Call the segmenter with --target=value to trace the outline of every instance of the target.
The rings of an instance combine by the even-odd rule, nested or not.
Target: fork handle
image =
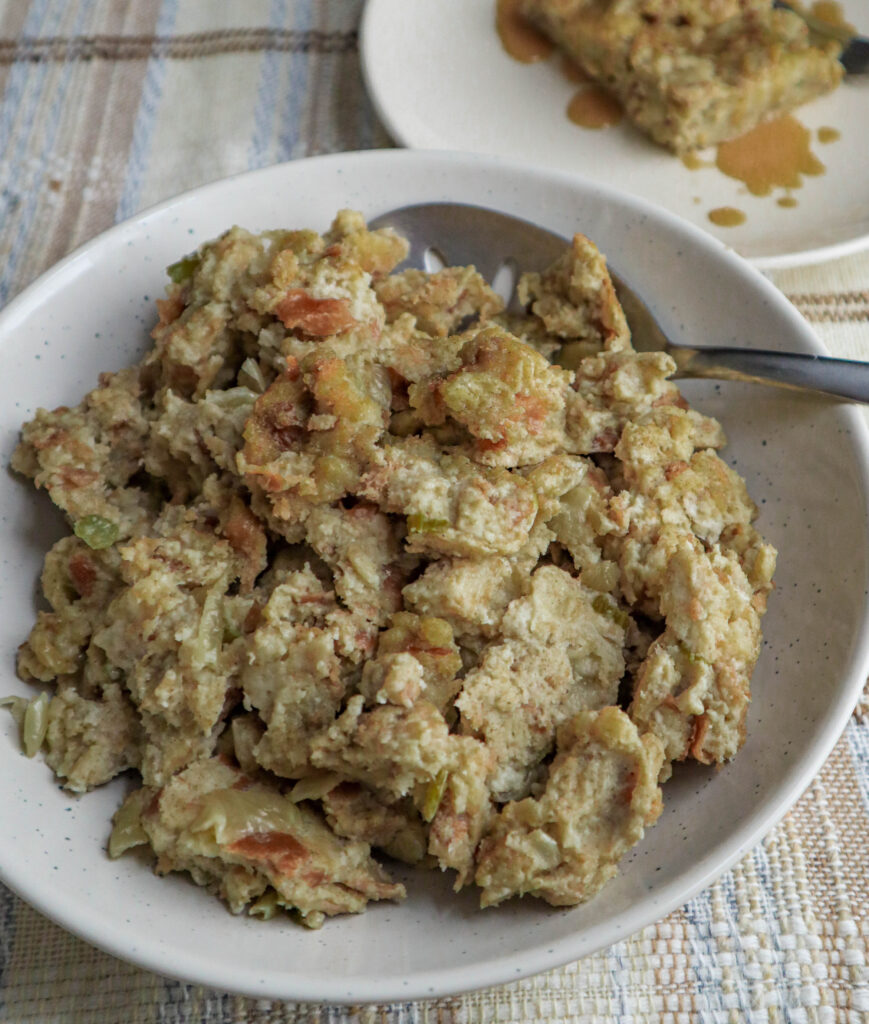
[[[831,396],[859,402],[869,402],[869,363],[829,357],[762,350],[714,347],[701,349],[681,349],[678,353],[670,351],[678,363],[676,377],[708,378],[762,383],[792,390],[819,391]]]
[[[848,75],[862,74],[869,71],[869,39],[855,34],[851,26],[834,24],[807,11],[800,9],[792,2],[785,2],[785,0],[774,0],[774,7],[790,10],[802,18],[812,33],[824,39],[831,39],[841,44],[842,48],[839,59]]]

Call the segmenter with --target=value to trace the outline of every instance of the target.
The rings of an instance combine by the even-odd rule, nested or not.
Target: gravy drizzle
[[[723,173],[744,183],[753,195],[767,196],[775,188],[795,189],[801,187],[803,175],[815,176],[824,173],[825,167],[810,150],[811,136],[809,130],[791,115],[786,115],[762,124],[739,138],[720,144],[717,149],[716,165]]]
[[[733,227],[743,224],[746,220],[746,214],[742,211],[733,207],[725,206],[710,210],[707,215],[709,220],[718,226],[725,227]]]
[[[497,0],[496,13],[496,28],[504,49],[511,57],[523,63],[532,63],[549,58],[554,49],[554,44],[546,37],[535,29],[520,13],[518,9],[519,0]]]
[[[600,129],[620,122],[623,115],[622,109],[617,100],[604,90],[597,87],[587,87],[577,92],[568,104],[567,115],[570,121],[582,127],[592,129]]]

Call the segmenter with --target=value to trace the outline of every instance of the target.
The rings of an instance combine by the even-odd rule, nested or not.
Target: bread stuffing
[[[833,40],[815,41],[802,17],[792,10],[779,8],[769,0],[520,0],[519,9],[533,24],[553,40],[583,72],[605,89],[620,105],[633,124],[659,144],[680,155],[741,136],[758,125],[835,90],[845,74],[838,59],[842,46]]]
[[[104,375],[79,405],[39,411],[24,427],[12,464],[66,514],[70,532],[47,553],[41,581],[46,603],[18,654],[18,671],[41,695],[10,700],[31,754],[39,749],[66,790],[80,795],[124,773],[131,787],[107,832],[109,855],[149,847],[157,873],[182,872],[223,899],[232,911],[269,917],[284,909],[307,927],[407,893],[392,875],[396,862],[449,872],[457,888],[476,886],[483,907],[527,894],[564,907],[593,898],[656,819],[674,761],[718,766],[736,755],[745,737],[751,680],[776,554],[753,527],[756,510],[741,479],[716,453],[726,443],[719,423],[690,408],[672,380],[669,356],[636,353],[601,252],[580,234],[548,271],[521,278],[525,314],[515,316],[473,267],[401,271],[408,245],[390,229],[369,231],[360,213],[340,211],[328,231],[232,229],[171,266],[166,296],[157,303],[152,347],[136,366]]]

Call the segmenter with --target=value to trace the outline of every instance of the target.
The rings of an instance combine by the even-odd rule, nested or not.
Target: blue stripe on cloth
[[[225,993],[209,991],[200,1006],[201,1024],[220,1024],[237,1019],[238,997]],[[186,1019],[182,1024],[188,1024],[188,1020]]]
[[[155,1013],[153,1024],[187,1024],[193,1019],[191,1015],[191,997],[194,991],[193,987],[172,979],[164,978],[162,982],[162,990],[159,1000],[154,1007]],[[200,1016],[197,1020],[206,1019]]]
[[[11,67],[4,92],[2,106],[0,110],[0,151],[8,158],[7,148],[14,121],[21,112],[22,97],[28,82],[41,83],[46,73],[46,67],[36,68],[26,62],[16,62]],[[29,9],[25,23],[22,29],[22,35],[31,36],[40,35],[39,31],[49,0],[37,0]],[[37,74],[30,74],[35,70]]]
[[[779,916],[783,908],[777,905],[773,876],[765,843],[760,843],[753,849],[752,856],[759,882],[757,898],[763,918],[768,942],[766,947],[769,954],[769,970],[765,980],[773,985],[777,1000],[784,998],[784,1007],[796,1007],[803,1003],[803,994],[800,980],[789,981],[783,970],[784,959],[780,954],[783,948],[781,923]]]
[[[115,214],[116,223],[131,217],[139,207],[139,199],[150,155],[152,138],[166,70],[166,62],[163,56],[149,58],[143,89],[135,124],[122,192]],[[166,36],[171,34],[177,15],[179,0],[163,0],[156,26],[156,35]]]
[[[290,56],[289,73],[289,80],[278,134],[276,160],[279,162],[308,154],[306,140],[301,138],[302,116],[307,90],[311,59],[310,54],[304,51]],[[293,28],[300,32],[311,30],[313,21],[312,0],[299,0],[293,6]]]
[[[712,928],[717,947],[716,960],[722,963],[721,948],[726,943],[730,957],[729,965],[730,969],[728,981],[733,987],[733,993],[728,993],[722,982],[722,1000],[728,1011],[740,1010],[747,1012],[750,1006],[750,987],[745,971],[745,964],[737,961],[741,954],[743,940],[739,924],[739,911],[735,875],[730,870],[716,883],[724,904],[724,924]]]
[[[869,724],[858,723],[852,719],[849,723],[846,732],[850,750],[855,763],[856,772],[864,806],[864,811],[869,815]]]
[[[262,56],[262,68],[254,115],[254,132],[251,140],[248,157],[248,167],[252,169],[262,167],[270,163],[269,146],[273,133],[274,115],[280,77],[281,63],[286,57],[274,50],[267,50]],[[287,21],[287,0],[272,0],[269,18],[269,29],[282,29]]]
[[[607,970],[607,975],[610,981],[613,1010],[613,1019],[620,1022],[633,1020],[635,1008],[628,997],[629,971],[627,966],[628,952],[626,943],[622,941],[614,944],[606,950]]]
[[[40,154],[40,164],[35,182],[30,179],[27,166],[34,158],[27,151],[34,134],[27,130],[20,132],[10,153],[9,143],[18,122],[30,127],[36,122],[36,111],[43,100],[46,82],[52,70],[47,64],[42,66],[22,62],[12,65],[0,109],[0,149],[7,163],[6,179],[9,184],[2,191],[0,213],[11,220],[15,218],[15,226],[0,275],[0,306],[7,300],[40,197],[45,194],[39,186],[46,169],[42,161],[51,151],[55,140],[61,106],[65,98],[65,89],[58,90],[46,123],[45,144]],[[29,9],[21,35],[35,36],[56,34],[63,11],[46,0],[40,0]],[[68,68],[63,81],[68,79]],[[77,25],[83,19],[79,15]]]
[[[697,1020],[703,1024],[724,1024],[728,1017],[718,958],[717,941],[712,932],[713,911],[711,904],[711,890],[707,889],[688,902],[682,909],[687,925],[686,943],[692,952],[688,962],[696,981],[692,987],[698,1012]]]
[[[360,120],[357,128],[358,134],[358,148],[362,150],[376,148],[375,141],[375,133],[379,126],[379,122],[376,117],[372,107],[366,96],[365,100],[360,104]]]
[[[379,119],[376,114],[368,92],[362,86],[360,70],[360,93],[357,126],[357,148],[363,150],[389,145],[389,141]]]
[[[0,1019],[4,1019],[4,1009],[5,973],[11,958],[11,953],[15,930],[15,917],[16,899],[6,887],[0,884]]]

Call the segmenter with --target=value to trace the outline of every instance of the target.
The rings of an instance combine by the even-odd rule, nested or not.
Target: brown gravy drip
[[[827,126],[823,126],[818,129],[817,134],[818,140],[823,144],[831,143],[838,140],[841,136],[840,130]]]
[[[781,197],[777,200],[777,204],[781,207],[788,208],[793,208],[797,206],[798,202],[796,198],[790,195],[785,195],[787,196]]]
[[[523,63],[532,63],[549,58],[555,45],[541,33],[536,30],[518,11],[518,0],[497,0],[496,13],[496,28],[504,50],[513,58]]]
[[[742,211],[732,207],[726,206],[713,209],[708,212],[708,217],[711,222],[721,227],[733,227],[743,224],[746,220],[746,214]]]
[[[561,71],[567,81],[576,84],[582,84],[591,82],[592,80],[588,74],[568,56],[566,54],[562,56],[561,67]]]
[[[825,167],[810,150],[811,135],[809,131],[790,114],[760,125],[741,137],[718,145],[716,165],[723,173],[744,183],[753,195],[766,196],[775,188],[795,189],[801,187],[803,175],[819,175],[825,172]]]
[[[582,127],[592,129],[599,129],[621,122],[623,111],[617,100],[605,91],[597,87],[592,87],[578,91],[573,97],[568,105],[567,114],[569,120]]]

